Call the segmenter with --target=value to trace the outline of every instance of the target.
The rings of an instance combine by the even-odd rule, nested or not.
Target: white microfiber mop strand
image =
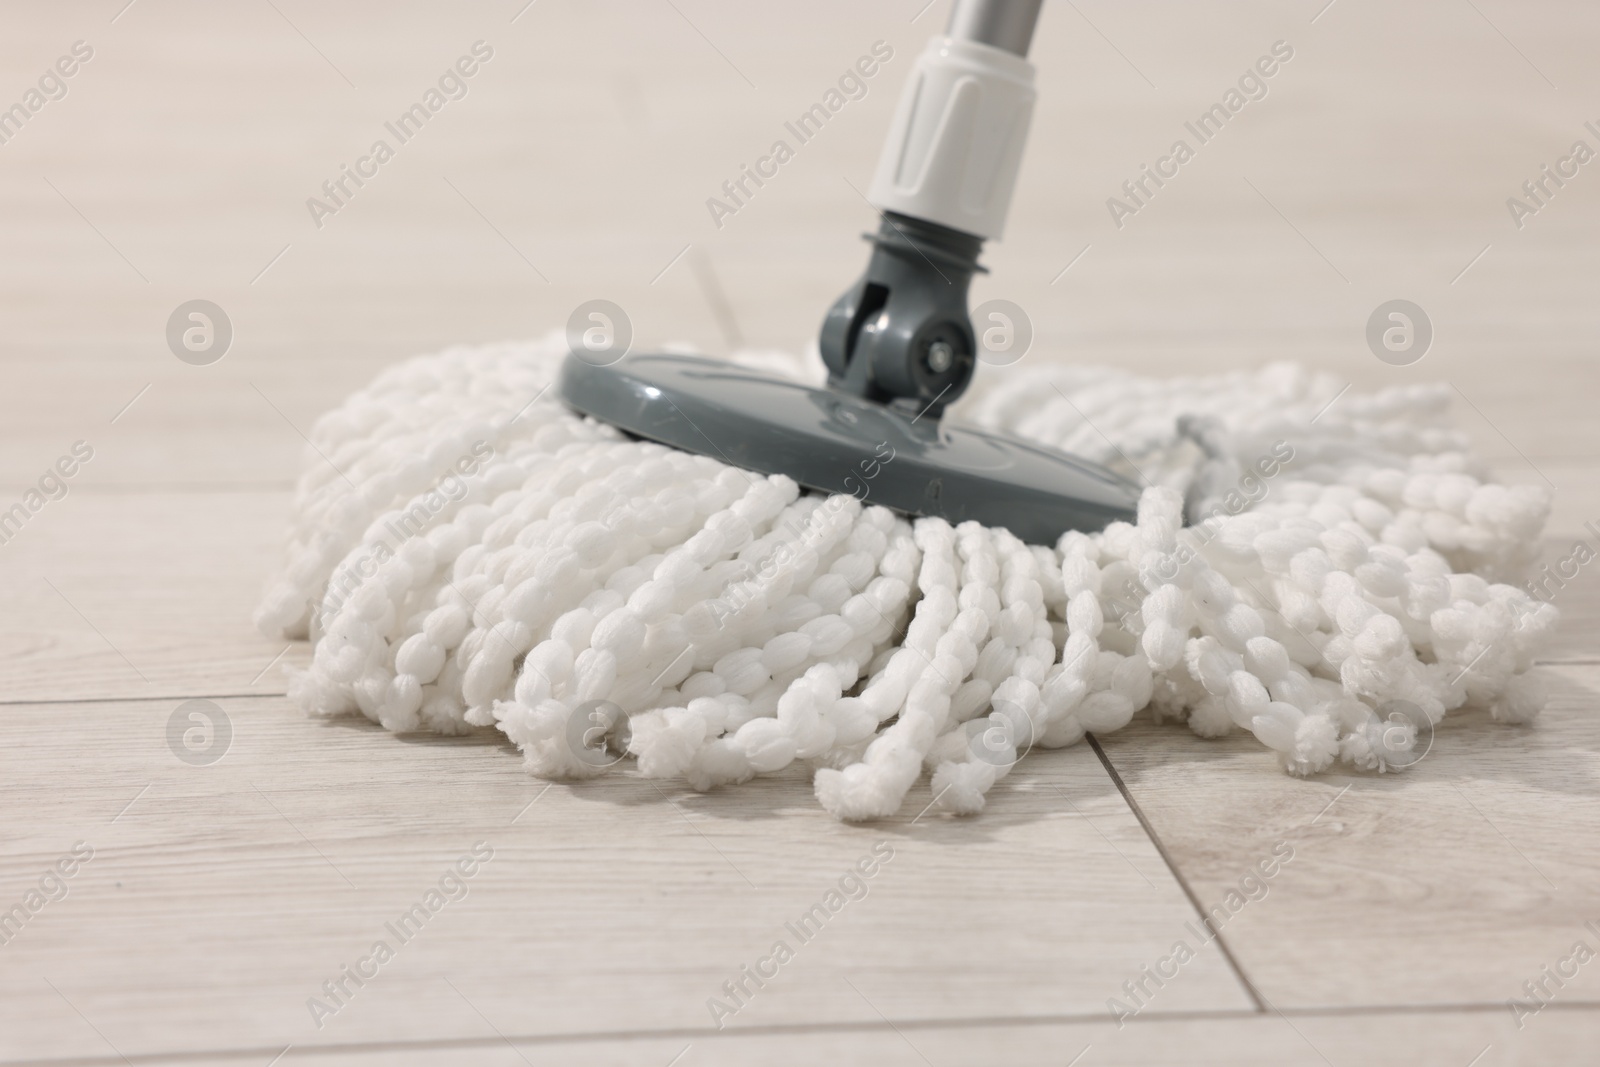
[[[1541,490],[1490,484],[1447,422],[1445,389],[1409,386],[1362,397],[1289,365],[1218,377],[1151,380],[1101,368],[1020,367],[964,415],[1085,456],[1147,480],[1136,522],[1029,547],[1004,530],[901,517],[847,495],[802,494],[794,483],[640,441],[570,413],[546,391],[566,350],[555,334],[537,344],[455,349],[397,365],[318,422],[295,500],[287,569],[257,613],[262,630],[316,642],[311,668],[291,675],[291,698],[316,715],[364,714],[392,731],[501,729],[541,777],[587,777],[614,767],[600,734],[610,726],[646,777],[682,777],[699,790],[809,763],[822,806],[843,820],[891,816],[926,770],[938,809],[970,814],[1024,753],[1121,728],[1143,707],[1208,737],[1248,729],[1294,774],[1314,774],[1341,760],[1363,770],[1397,770],[1416,760],[1417,734],[1462,705],[1486,706],[1498,721],[1528,722],[1544,702],[1530,666],[1557,613],[1509,583],[1532,561],[1549,502]],[[628,716],[627,729],[592,715],[598,701]]]

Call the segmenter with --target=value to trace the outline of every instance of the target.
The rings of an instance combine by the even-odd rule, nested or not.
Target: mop
[[[1032,103],[1032,69],[1025,58],[1039,4],[958,0],[946,35],[929,44],[898,113],[870,198],[883,213],[866,274],[826,315],[815,362],[755,351],[726,363],[679,351],[616,358],[557,331],[537,342],[454,349],[395,365],[316,424],[293,506],[287,566],[256,613],[262,631],[315,642],[310,668],[290,673],[290,699],[315,716],[363,715],[393,732],[501,732],[516,744],[532,774],[572,780],[625,771],[711,790],[803,765],[825,810],[847,821],[891,817],[926,775],[932,810],[972,815],[1025,755],[1123,728],[1141,709],[1209,738],[1249,731],[1290,774],[1311,775],[1338,764],[1381,774],[1414,765],[1446,712],[1473,706],[1504,722],[1529,722],[1544,703],[1533,660],[1557,612],[1511,583],[1531,564],[1550,501],[1540,489],[1494,485],[1449,420],[1446,388],[1410,385],[1363,396],[1289,364],[1250,373],[1154,380],[1107,368],[1035,364],[978,387],[953,419],[944,410],[971,385],[979,348],[966,313],[966,289],[982,239],[999,235]]]

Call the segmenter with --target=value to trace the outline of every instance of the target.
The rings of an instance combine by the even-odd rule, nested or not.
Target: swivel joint
[[[824,321],[818,344],[833,388],[937,420],[945,406],[964,393],[974,372],[976,348],[967,305],[970,278],[982,268],[976,263],[982,239],[926,220],[885,212],[877,235],[869,237],[874,247],[865,275],[835,302]]]

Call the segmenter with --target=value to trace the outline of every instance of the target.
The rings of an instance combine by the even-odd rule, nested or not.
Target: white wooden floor
[[[1588,567],[1558,595],[1567,623],[1547,655],[1554,698],[1532,729],[1452,717],[1421,764],[1403,776],[1286,778],[1250,739],[1214,743],[1145,723],[1076,749],[1030,757],[972,821],[915,815],[861,828],[834,824],[795,775],[709,796],[628,777],[546,788],[504,744],[395,738],[367,725],[313,723],[288,706],[279,667],[308,653],[255,635],[248,613],[274,566],[307,426],[390,360],[452,343],[540,335],[597,296],[626,308],[639,341],[799,348],[865,261],[866,186],[894,100],[921,44],[942,26],[948,0],[758,6],[722,0],[526,0],[440,4],[98,0],[84,4],[9,3],[0,14],[0,107],[10,106],[80,39],[94,54],[0,151],[0,511],[81,440],[95,455],[0,552],[0,912],[61,888],[0,946],[0,1063],[9,1064],[935,1064],[1592,1064],[1600,1037],[1600,961],[1586,964],[1521,1025],[1506,1004],[1584,942],[1600,949],[1600,571]],[[1002,295],[1028,309],[1038,337],[1028,358],[1110,362],[1153,373],[1207,373],[1291,357],[1365,387],[1443,379],[1457,387],[1460,420],[1505,479],[1557,487],[1549,550],[1561,556],[1600,514],[1596,420],[1600,175],[1586,165],[1518,230],[1504,202],[1600,123],[1600,9],[1575,1],[1209,3],[1049,0],[1036,42],[1041,98],[1007,240],[989,249],[974,301]],[[1295,51],[1256,100],[1119,231],[1104,203],[1280,39]],[[719,230],[703,204],[880,39],[895,53],[854,101]],[[319,229],[304,206],[479,39],[494,51],[455,99]],[[706,1004],[874,846],[894,854],[853,900],[718,1032]],[[477,845],[493,858],[319,1028],[307,1006]],[[1120,1028],[1106,1003],[1162,959],[1273,850],[1294,857]],[[1380,364],[1362,340],[1370,311],[1397,296],[1423,305],[1438,335],[1420,364]],[[227,357],[204,368],[174,359],[163,334],[173,308],[195,297],[220,303],[236,330]],[[212,700],[229,725],[212,764],[178,760],[167,731],[182,702]]]

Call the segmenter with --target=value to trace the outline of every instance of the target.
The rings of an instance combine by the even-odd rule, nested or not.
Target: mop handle
[[[956,0],[944,36],[931,40],[904,90],[867,197],[878,209],[925,220],[986,239],[1000,238],[1020,165],[1035,97],[1033,65],[1025,58],[1043,0]]]
[[[1028,52],[1043,0],[955,0],[944,36],[954,39],[978,42],[1025,58]]]

